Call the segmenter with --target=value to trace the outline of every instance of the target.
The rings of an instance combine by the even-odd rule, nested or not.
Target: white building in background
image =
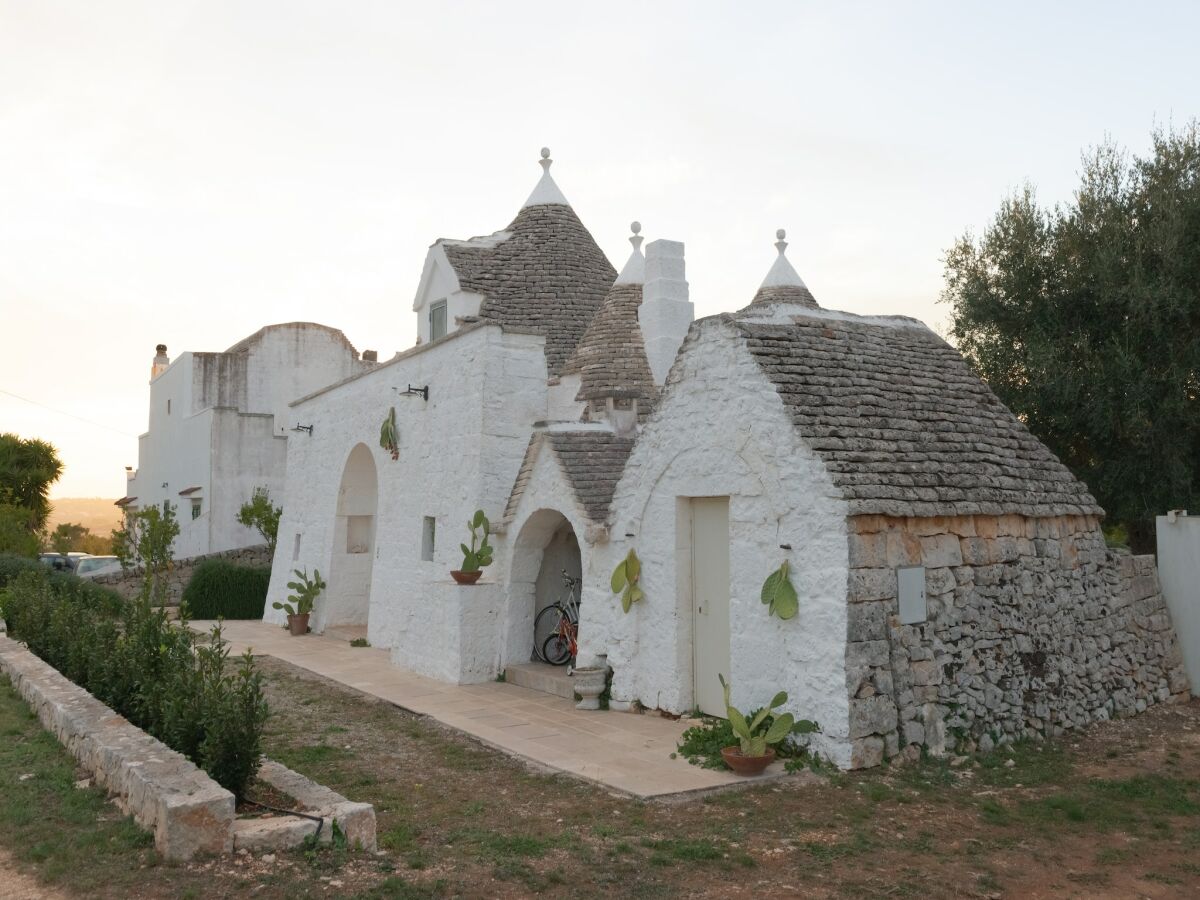
[[[260,534],[237,523],[235,514],[258,486],[268,489],[276,503],[282,501],[288,436],[295,422],[289,420],[289,401],[318,387],[359,373],[373,366],[371,351],[360,355],[339,330],[312,323],[289,323],[267,326],[222,352],[185,352],[171,362],[165,345],[159,345],[152,365],[148,430],[139,437],[138,468],[127,470],[125,496],[117,503],[128,512],[168,503],[175,506],[181,532],[175,544],[175,557],[183,558],[262,543]]]
[[[641,251],[640,227],[634,222],[633,250],[618,275],[550,176],[547,150],[541,180],[510,225],[486,237],[438,241],[429,249],[413,306],[418,316],[418,345],[365,371],[346,344],[343,373],[310,372],[316,354],[296,354],[311,390],[282,385],[273,397],[299,397],[243,442],[247,452],[189,459],[194,446],[225,447],[215,392],[191,365],[155,379],[151,435],[171,398],[201,419],[195,439],[182,432],[148,456],[191,468],[136,476],[138,503],[166,500],[142,482],[195,495],[208,488],[239,501],[260,481],[253,459],[296,422],[305,428],[287,441],[286,489],[265,619],[279,623],[293,569],[320,570],[328,585],[313,609],[313,630],[366,637],[402,667],[455,683],[479,682],[532,661],[536,613],[562,596],[561,570],[583,580],[577,659],[612,667],[611,706],[725,714],[718,674],[732,680],[734,704],[754,709],[786,689],[789,711],[821,724],[813,746],[841,766],[872,767],[886,758],[1048,734],[1188,696],[1186,675],[1150,558],[1117,557],[1105,549],[1096,500],[975,375],[956,351],[920,322],[900,316],[865,317],[821,308],[787,258],[781,230],[774,263],[749,305],[693,322],[682,244],[658,239]],[[476,508],[494,522],[495,560],[476,586],[459,586],[451,579]],[[783,620],[760,601],[764,581],[786,561],[799,601],[795,615]],[[640,556],[642,599],[626,612],[610,590],[610,573],[632,549]],[[380,447],[381,424],[395,414],[396,447]]]

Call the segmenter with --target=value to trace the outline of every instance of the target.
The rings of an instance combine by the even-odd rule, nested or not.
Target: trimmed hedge
[[[269,567],[240,566],[223,559],[207,559],[197,566],[182,595],[182,600],[192,618],[208,620],[220,618],[231,619],[262,619],[271,571]]]
[[[248,651],[236,669],[228,663],[228,647],[216,627],[207,639],[169,621],[164,609],[153,610],[145,598],[122,604],[117,615],[100,603],[84,580],[53,579],[45,570],[19,573],[0,594],[0,607],[13,636],[25,642],[31,651],[127,719],[202,767],[215,780],[240,798],[261,761],[261,735],[268,713],[260,676]]]
[[[9,555],[0,555],[0,589],[5,588],[20,575],[25,572],[32,572],[44,575],[52,584],[70,589],[77,602],[83,603],[90,608],[104,611],[112,615],[118,615],[126,602],[118,592],[77,576],[70,572],[53,570],[36,559]]]

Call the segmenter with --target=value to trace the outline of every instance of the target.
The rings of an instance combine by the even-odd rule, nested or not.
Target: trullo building
[[[319,569],[329,582],[315,609],[314,630],[359,627],[399,665],[452,682],[484,681],[533,657],[535,613],[561,595],[561,571],[583,578],[579,660],[612,666],[612,706],[723,713],[717,674],[731,678],[736,704],[750,708],[787,689],[791,711],[821,724],[814,746],[841,766],[871,766],[911,745],[940,752],[967,738],[983,744],[1058,731],[1186,695],[1187,683],[1151,559],[1112,554],[1098,529],[1103,513],[1085,487],[1008,411],[944,341],[912,318],[860,316],[823,309],[787,259],[783,233],[763,285],[740,310],[693,321],[681,243],[643,240],[635,222],[632,253],[617,272],[551,178],[546,150],[542,178],[508,227],[482,238],[436,241],[429,250],[414,301],[420,343],[378,366],[323,387],[291,404],[289,419],[312,428],[288,441],[286,492],[269,601],[284,599],[293,568]],[[468,518],[481,507],[495,524],[496,560],[476,587],[453,583]],[[800,600],[797,616],[780,620],[759,600],[763,581],[786,560]],[[610,573],[632,548],[641,560],[644,598],[625,613],[609,586]],[[393,409],[399,434],[395,454],[379,446],[380,425]]]

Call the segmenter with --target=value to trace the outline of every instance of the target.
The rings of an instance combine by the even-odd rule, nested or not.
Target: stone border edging
[[[227,853],[232,850],[235,797],[187,759],[126,720],[15,641],[0,636],[0,671],[4,672],[43,724],[87,771],[116,798],[119,806],[154,835],[156,849],[167,859],[186,860],[198,853]]]
[[[291,849],[317,831],[317,823],[308,817],[284,816],[261,819],[236,819],[235,797],[185,757],[138,728],[4,633],[0,618],[0,668],[47,729],[140,826],[154,833],[156,849],[167,859],[185,861],[200,853],[228,853],[241,849],[265,851]],[[350,846],[373,852],[377,849],[375,812],[372,804],[352,801],[274,761],[263,758],[257,777],[287,794],[322,820],[320,843],[330,843],[335,822]]]

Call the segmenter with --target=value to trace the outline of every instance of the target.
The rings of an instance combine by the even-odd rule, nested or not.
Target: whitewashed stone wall
[[[392,648],[422,642],[430,654],[452,651],[449,638],[430,625],[428,610],[439,594],[434,586],[450,584],[449,572],[461,565],[460,543],[469,541],[466,523],[477,507],[498,523],[524,455],[532,423],[545,416],[546,372],[542,336],[483,324],[464,327],[445,340],[415,348],[372,371],[296,403],[293,415],[314,426],[313,435],[295,434],[288,447],[287,484],[266,614],[267,621],[282,622],[282,613],[271,609],[271,602],[284,599],[293,568],[330,572],[339,486],[350,452],[360,442],[373,454],[379,481],[367,633],[374,646]],[[400,448],[397,461],[377,445],[382,420],[393,405],[396,411]],[[436,542],[433,562],[421,560],[423,517],[436,517]],[[313,629],[323,630],[330,597],[317,601]],[[430,401],[399,394],[409,385],[430,387]],[[484,581],[498,577],[490,570]]]
[[[312,323],[270,325],[221,353],[182,352],[150,385],[149,427],[140,437],[137,471],[125,481],[126,495],[137,497],[131,508],[161,507],[164,501],[176,505],[180,531],[174,554],[181,559],[211,552],[255,545],[261,536],[236,522],[236,513],[257,487],[267,487],[276,503],[282,495],[288,435],[296,423],[287,404],[295,398],[369,368],[340,331]],[[191,499],[201,501],[201,515],[193,520]],[[184,497],[179,492],[193,488],[199,489]]]
[[[855,766],[871,766],[911,745],[936,752],[990,747],[1032,734],[1053,736],[1094,721],[1141,712],[1151,703],[1186,698],[1188,686],[1170,617],[1159,591],[1153,558],[1108,552],[1096,520],[1089,517],[1028,518],[1017,516],[970,516],[915,519],[863,516],[851,519],[847,680]],[[922,624],[901,625],[898,618],[896,566],[924,565],[929,618]]]
[[[595,569],[592,562],[592,545],[588,540],[587,519],[555,456],[547,444],[543,444],[511,521],[499,541],[495,577],[506,586],[504,609],[499,621],[503,665],[529,663],[533,646],[533,624],[537,610],[558,599],[562,593],[561,568],[582,575],[584,585],[601,580],[607,583],[607,576]],[[579,557],[568,551],[563,533],[569,527],[578,543]],[[592,627],[590,619],[581,622],[581,630]]]
[[[688,565],[688,536],[677,529],[678,498],[730,496],[731,549],[731,661],[734,704],[747,708],[763,705],[781,688],[789,693],[788,711],[821,724],[814,748],[841,766],[849,765],[848,702],[845,686],[846,582],[848,572],[845,504],[819,460],[799,441],[777,393],[727,324],[715,318],[695,322],[671,373],[663,399],[639,438],[616,492],[611,543],[595,545],[586,566],[580,653],[589,657],[606,652],[614,672],[613,699],[684,713],[693,707],[691,596],[679,572]],[[787,557],[800,599],[800,614],[787,622],[770,616],[759,598],[763,581]],[[626,615],[608,587],[609,574],[632,546],[643,562],[642,586],[647,596]]]

